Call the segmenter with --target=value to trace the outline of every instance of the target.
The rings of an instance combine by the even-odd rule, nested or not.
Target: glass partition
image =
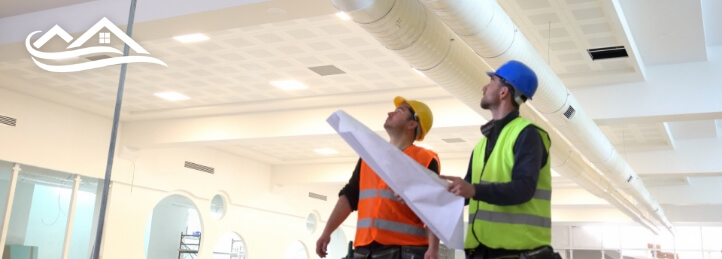
[[[95,234],[92,230],[94,225],[97,224],[94,220],[94,213],[96,206],[96,196],[101,196],[102,185],[102,181],[96,178],[82,176],[77,195],[75,213],[73,221],[72,232],[68,254],[68,258],[90,258],[93,247],[90,240],[94,240]]]
[[[74,180],[73,175],[66,173],[29,166],[21,165],[22,170],[20,171],[15,192],[6,243],[12,250],[35,251],[40,259],[54,259],[59,257],[62,253],[68,217],[68,212]]]
[[[9,162],[0,160],[0,232],[3,228],[1,222],[4,222],[5,214],[5,209],[7,202],[8,194],[9,196],[10,181],[12,173],[12,168],[14,164]]]

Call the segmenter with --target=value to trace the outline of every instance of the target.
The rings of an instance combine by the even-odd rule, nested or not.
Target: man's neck
[[[402,150],[406,149],[408,146],[412,145],[414,141],[413,139],[405,138],[391,138],[389,142],[391,144]]]
[[[502,103],[497,107],[490,108],[492,115],[493,120],[500,120],[502,119],[508,114],[515,109],[512,104],[505,102],[503,103]]]

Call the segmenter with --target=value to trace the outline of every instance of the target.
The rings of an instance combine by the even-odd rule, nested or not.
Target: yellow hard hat
[[[418,123],[420,124],[420,132],[416,135],[416,140],[421,141],[424,139],[425,135],[429,132],[432,127],[433,123],[433,115],[429,107],[425,104],[419,101],[413,100],[407,100],[400,96],[394,97],[394,103],[397,108],[404,103],[406,103],[412,108],[418,119]]]

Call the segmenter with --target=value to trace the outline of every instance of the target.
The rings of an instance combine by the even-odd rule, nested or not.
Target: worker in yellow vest
[[[394,259],[411,258],[438,259],[439,240],[403,201],[361,158],[360,158],[349,181],[340,191],[338,200],[316,245],[316,254],[325,259],[331,234],[352,212],[358,210],[358,218],[354,243],[354,259]],[[390,138],[389,142],[422,165],[438,174],[440,167],[438,155],[433,151],[414,145],[415,140],[422,141],[433,125],[433,116],[428,106],[419,101],[396,97],[394,101],[396,109],[388,114],[384,127]]]
[[[468,259],[515,258],[555,258],[551,243],[551,178],[549,158],[550,139],[546,131],[519,116],[519,106],[533,97],[538,85],[536,74],[525,64],[513,60],[504,64],[495,72],[486,73],[491,77],[490,83],[483,88],[483,95],[480,106],[491,111],[493,119],[481,127],[483,137],[473,150],[465,178],[445,176],[441,177],[450,181],[447,189],[454,194],[465,198],[469,206],[469,222],[464,245]]]

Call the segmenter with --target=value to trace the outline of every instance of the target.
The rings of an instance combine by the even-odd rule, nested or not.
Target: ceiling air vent
[[[318,74],[321,76],[335,75],[338,74],[344,74],[346,73],[342,70],[332,65],[327,65],[325,66],[309,67],[309,69]]]
[[[315,199],[326,201],[327,200],[327,196],[311,192],[309,192],[309,197]]]
[[[14,118],[9,117],[0,115],[0,124],[4,124],[6,125],[15,127],[16,125],[17,120]]]
[[[95,56],[90,56],[85,58],[92,61],[94,61],[104,59],[111,58],[110,56],[106,55],[97,55]]]
[[[628,55],[624,46],[617,46],[613,47],[609,47],[592,49],[588,49],[588,52],[592,60],[600,60],[607,59],[624,57],[628,57]]]
[[[460,138],[445,138],[447,139],[443,139],[441,140],[447,143],[460,143],[467,142],[464,139]]]
[[[214,174],[214,168],[206,166],[191,162],[187,161],[185,161],[185,163],[184,167],[212,174]]]
[[[570,105],[566,111],[565,110],[564,115],[567,119],[571,119],[574,115],[575,113],[575,109]]]

